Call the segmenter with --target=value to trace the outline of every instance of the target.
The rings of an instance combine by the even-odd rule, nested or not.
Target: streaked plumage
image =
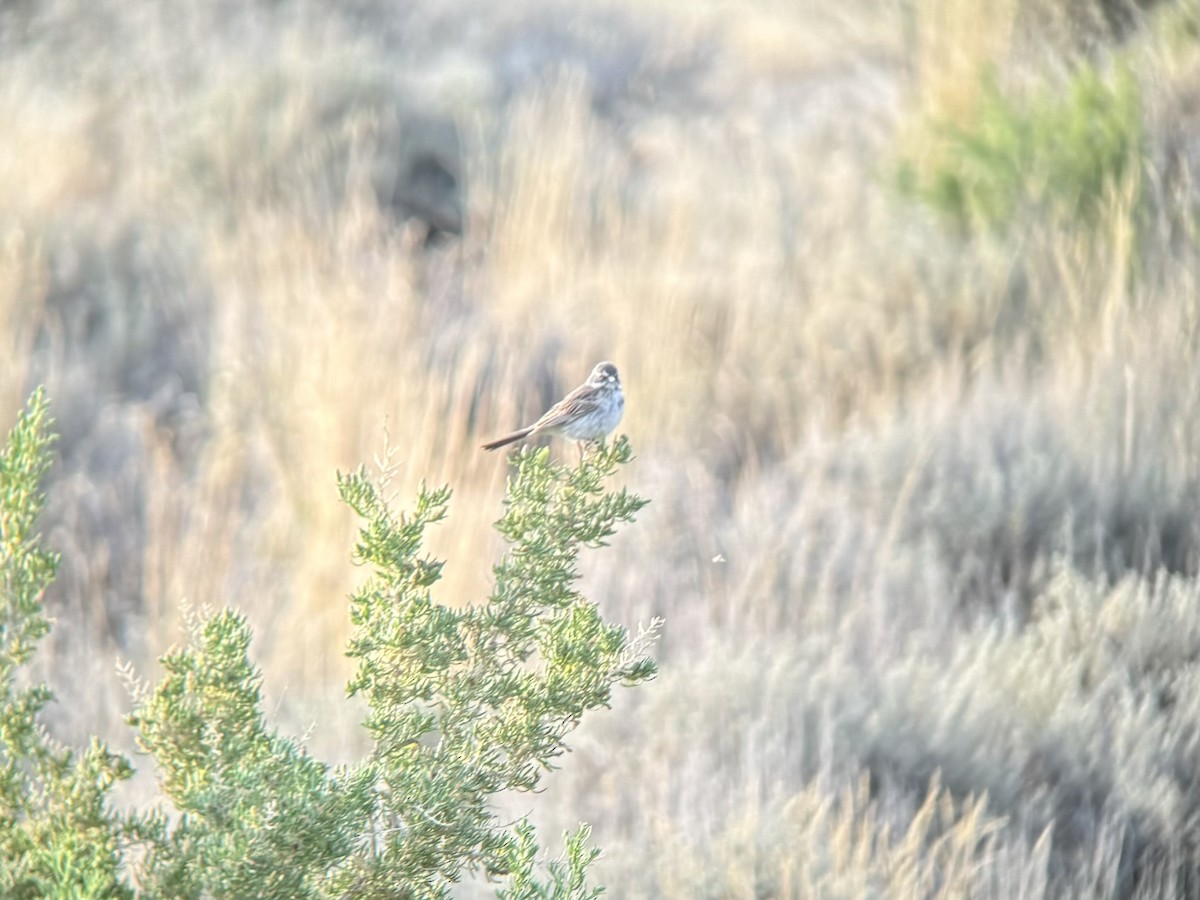
[[[573,390],[533,424],[482,445],[484,449],[493,450],[525,438],[540,434],[556,434],[577,441],[595,441],[607,435],[617,427],[623,414],[624,398],[617,369],[612,362],[601,362],[593,369],[586,382]]]

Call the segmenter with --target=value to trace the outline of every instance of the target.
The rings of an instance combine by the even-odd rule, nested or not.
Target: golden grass
[[[0,347],[0,402],[5,413],[5,428],[12,424],[9,417],[19,409],[24,399],[28,361],[32,350],[39,299],[44,293],[42,266],[36,251],[31,249],[29,235],[15,229],[9,233],[0,253],[0,333],[3,337]]]
[[[1003,0],[994,4],[977,0],[919,0],[913,10],[916,69],[915,82],[919,97],[918,106],[934,117],[955,120],[966,118],[974,107],[982,74],[989,68],[1002,67],[1012,48],[1016,21],[1022,5],[1021,0]]]

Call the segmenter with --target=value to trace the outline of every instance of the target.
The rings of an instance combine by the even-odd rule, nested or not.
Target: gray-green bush
[[[607,493],[603,482],[632,457],[626,440],[588,455],[574,470],[552,462],[546,450],[519,453],[498,528],[512,546],[495,568],[496,587],[486,604],[456,608],[436,602],[431,593],[444,565],[421,551],[426,528],[446,516],[449,489],[422,489],[412,513],[395,512],[386,491],[390,472],[373,481],[363,470],[339,477],[341,496],[363,520],[355,556],[373,575],[350,601],[354,628],[348,653],[359,664],[348,691],[366,698],[374,751],[361,761],[336,768],[309,756],[301,742],[281,735],[262,713],[261,674],[250,658],[251,629],[232,609],[193,619],[189,644],[162,657],[163,677],[155,684],[135,684],[135,710],[129,717],[141,748],[154,763],[169,812],[119,814],[108,798],[114,782],[131,774],[130,763],[97,742],[79,756],[49,739],[37,720],[51,693],[43,684],[20,690],[17,677],[51,627],[39,603],[58,560],[42,546],[35,530],[51,441],[45,396],[37,392],[14,428],[0,462],[3,593],[0,601],[0,892],[9,897],[110,897],[138,895],[148,897],[446,897],[450,886],[470,876],[505,881],[504,898],[590,898],[601,891],[587,882],[586,869],[599,853],[588,845],[586,825],[566,836],[564,854],[539,875],[539,845],[529,821],[502,822],[494,803],[505,791],[535,791],[585,713],[608,705],[614,685],[643,683],[656,673],[645,635],[631,642],[623,628],[608,623],[576,587],[579,548],[602,545],[619,523],[629,522],[646,501],[624,490]]]

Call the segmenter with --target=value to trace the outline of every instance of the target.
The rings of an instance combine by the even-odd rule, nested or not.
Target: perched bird
[[[613,363],[605,361],[596,365],[585,383],[574,389],[533,424],[482,445],[484,449],[492,450],[523,439],[540,434],[558,435],[580,442],[589,442],[599,440],[613,431],[621,420],[624,407],[624,398],[617,369]]]

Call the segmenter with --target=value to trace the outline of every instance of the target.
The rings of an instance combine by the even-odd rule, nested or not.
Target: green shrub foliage
[[[132,774],[128,762],[96,740],[80,755],[52,740],[38,724],[38,714],[52,697],[46,685],[19,686],[19,669],[30,660],[51,626],[41,607],[41,598],[53,576],[59,559],[42,545],[34,529],[45,500],[39,485],[50,464],[51,443],[46,397],[40,390],[31,397],[0,452],[0,672],[0,896],[11,898],[132,896],[120,879],[119,841],[126,824],[107,807],[107,794],[114,783]]]
[[[361,470],[338,478],[341,496],[363,519],[355,556],[373,575],[351,599],[353,630],[349,651],[358,668],[347,689],[366,698],[374,752],[356,764],[335,768],[308,756],[300,744],[275,732],[262,713],[261,675],[250,659],[251,629],[230,609],[194,620],[188,645],[163,656],[161,681],[135,688],[135,710],[129,717],[141,749],[153,759],[170,812],[118,815],[106,802],[111,785],[131,772],[128,762],[96,742],[80,757],[53,743],[37,725],[37,714],[51,696],[43,685],[18,690],[16,673],[50,629],[39,602],[57,563],[34,534],[50,447],[45,398],[39,391],[18,420],[0,462],[0,513],[4,582],[0,627],[0,888],[2,897],[129,896],[162,897],[368,897],[441,898],[463,878],[486,876],[505,900],[596,897],[585,870],[596,857],[586,825],[565,836],[563,855],[541,869],[539,843],[529,821],[501,821],[493,801],[504,791],[532,791],[567,747],[566,739],[587,711],[608,705],[614,685],[644,682],[656,673],[644,639],[606,621],[577,587],[579,549],[602,546],[620,522],[630,522],[645,501],[625,491],[607,492],[603,482],[632,457],[625,439],[588,454],[575,469],[554,463],[545,449],[519,451],[498,529],[511,546],[495,568],[496,586],[485,604],[454,607],[437,603],[430,592],[444,565],[421,552],[425,529],[445,518],[450,491],[422,487],[412,512],[397,513],[385,493],[390,471],[375,481]]]
[[[965,120],[935,119],[928,124],[931,149],[922,160],[904,160],[899,169],[900,188],[921,200],[950,223],[961,229],[1004,232],[1023,216],[1048,216],[1054,221],[1071,223],[1093,221],[1111,195],[1128,177],[1138,179],[1145,140],[1140,90],[1132,74],[1123,67],[1107,78],[1090,65],[1082,65],[1060,91],[1044,86],[1019,99],[1002,89],[993,73],[985,75],[978,102]]]
[[[352,599],[353,633],[349,653],[359,664],[348,690],[366,697],[371,710],[366,723],[377,741],[372,764],[378,772],[375,841],[339,885],[412,883],[434,885],[420,894],[437,897],[467,869],[513,877],[513,897],[588,896],[578,876],[589,855],[579,834],[567,840],[570,893],[547,893],[531,880],[531,832],[523,822],[514,830],[498,823],[488,799],[503,791],[536,789],[541,775],[565,749],[565,738],[587,710],[607,705],[614,684],[642,682],[654,675],[653,661],[630,652],[625,630],[605,622],[596,607],[576,590],[578,548],[602,545],[618,521],[629,521],[646,502],[624,491],[605,494],[602,481],[632,455],[627,441],[590,455],[574,470],[552,463],[547,450],[519,452],[498,529],[512,546],[494,570],[497,583],[486,605],[454,609],[434,602],[430,589],[440,576],[442,563],[419,553],[424,529],[444,518],[449,491],[422,489],[412,514],[395,515],[376,485],[360,471],[340,479],[341,496],[364,520],[355,557],[375,574]],[[557,882],[563,872],[557,867],[550,875]]]

